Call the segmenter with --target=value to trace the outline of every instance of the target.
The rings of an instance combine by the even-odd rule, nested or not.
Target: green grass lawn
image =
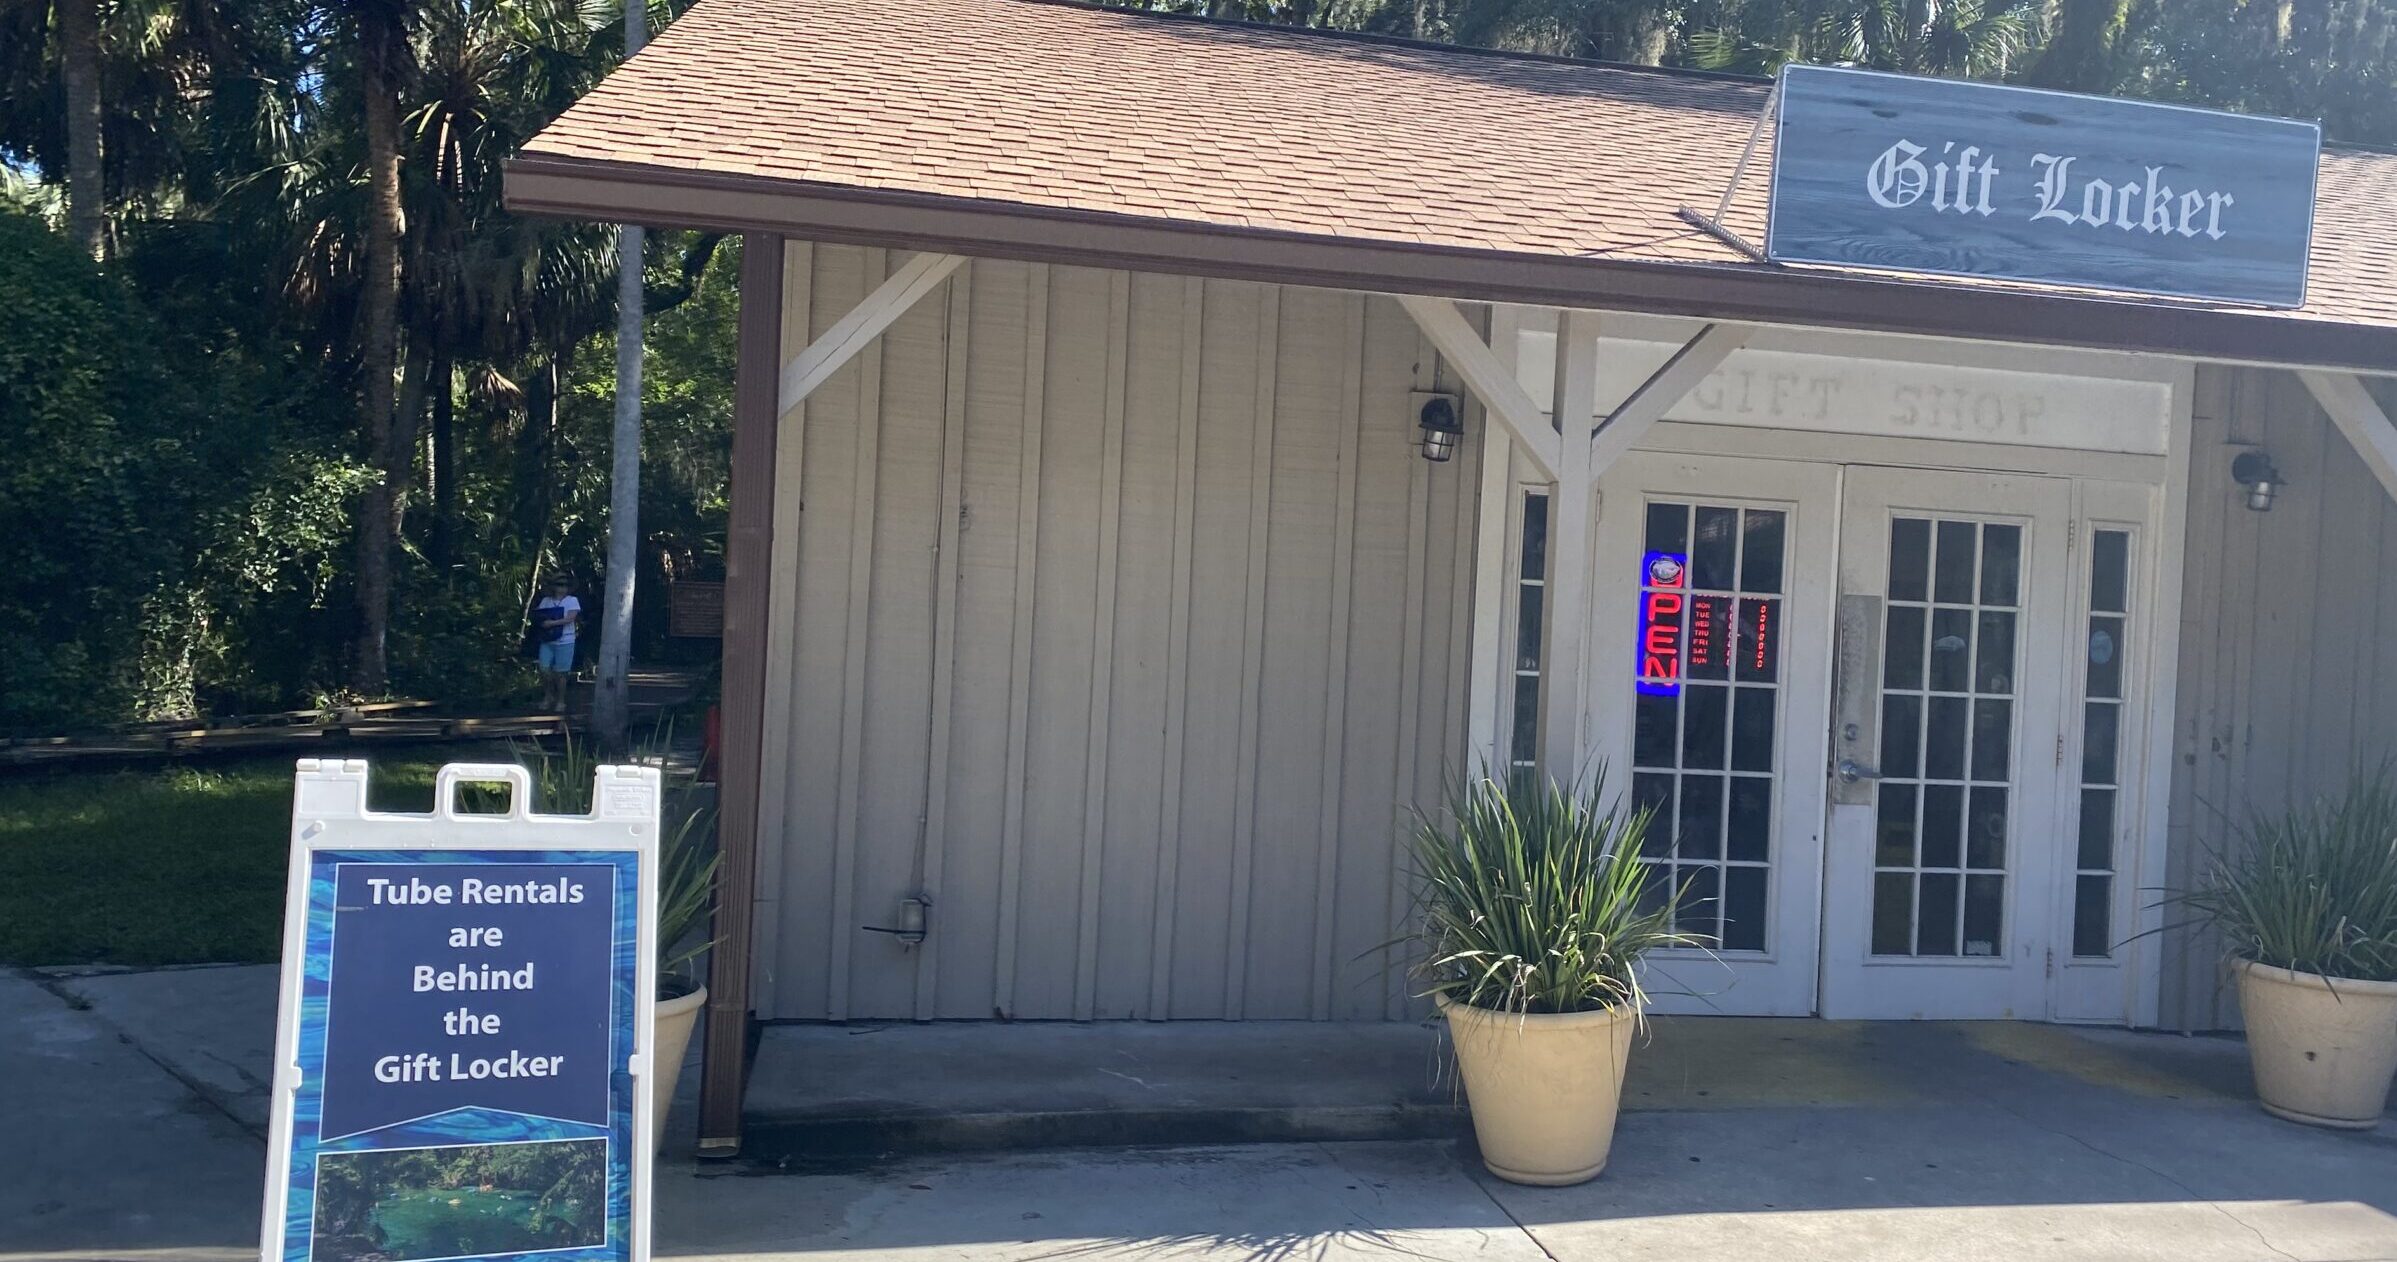
[[[214,962],[271,962],[279,957],[294,759],[276,756],[201,764],[0,781],[0,965],[122,964],[149,965]],[[376,810],[430,811],[437,754],[375,760],[371,792]]]

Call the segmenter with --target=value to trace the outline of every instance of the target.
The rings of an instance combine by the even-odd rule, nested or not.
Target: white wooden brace
[[[800,403],[965,261],[960,255],[925,253],[914,255],[861,302],[783,367],[779,387],[779,409],[785,413]]]
[[[1663,416],[1750,338],[1755,326],[1730,324],[1707,324],[1612,412],[1593,435],[1590,464],[1592,478],[1602,476],[1620,456],[1632,449]]]
[[[2390,495],[2397,499],[2397,425],[2354,374],[2307,370],[2299,370],[2299,377]]]
[[[1458,373],[1489,414],[1501,422],[1544,479],[1553,481],[1560,476],[1560,440],[1540,406],[1523,391],[1510,367],[1476,333],[1452,301],[1435,297],[1401,294],[1396,299]]]

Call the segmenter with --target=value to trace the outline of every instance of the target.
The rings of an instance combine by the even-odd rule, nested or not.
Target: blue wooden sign
[[[2303,306],[2321,131],[2312,123],[2006,86],[1791,64],[1780,79],[1766,253],[1770,260],[2021,281],[2284,308]]]

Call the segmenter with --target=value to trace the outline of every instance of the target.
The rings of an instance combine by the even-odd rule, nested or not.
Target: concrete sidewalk
[[[713,1167],[671,1159],[657,1177],[657,1256],[700,1259],[936,1260],[1411,1257],[1572,1262],[1663,1260],[2155,1259],[2182,1262],[2397,1260],[2397,1125],[2358,1135],[2311,1130],[2271,1119],[2253,1105],[2238,1042],[1995,1023],[1926,1025],[1713,1021],[1659,1023],[1656,1040],[1638,1050],[1612,1169],[1583,1188],[1544,1190],[1507,1186],[1480,1174],[1466,1143],[1448,1140],[1060,1150],[893,1158],[803,1158]],[[275,970],[250,967],[84,975],[0,974],[0,1072],[14,1089],[0,1161],[0,1262],[61,1258],[174,1262],[255,1257]],[[950,1037],[942,1028],[897,1026],[861,1040],[904,1077],[907,1039]],[[1168,1047],[1174,1027],[1139,1027],[1143,1046]]]
[[[177,970],[109,979],[95,988],[105,1002],[87,1000],[84,985],[0,972],[0,1078],[9,1095],[0,1144],[0,1259],[108,1259],[129,1262],[212,1262],[256,1256],[264,1162],[263,1089],[254,1093],[253,1124],[225,1106],[249,1093],[215,1089],[262,1071],[271,1056],[273,970]],[[159,1015],[191,1036],[181,1043],[146,1031],[136,1038],[102,1014],[121,1000],[163,989],[173,997]],[[256,1046],[261,980],[268,1045]],[[207,1016],[210,1003],[225,1004],[221,1020]],[[188,1076],[196,1065],[208,1081]],[[177,1049],[162,1059],[155,1048]]]

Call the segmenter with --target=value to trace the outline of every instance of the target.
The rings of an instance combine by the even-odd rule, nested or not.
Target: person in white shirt
[[[549,581],[546,595],[536,604],[533,613],[533,628],[538,647],[538,663],[542,684],[544,706],[560,713],[565,710],[567,685],[574,668],[581,607],[578,599],[570,593],[568,584],[563,577]]]

